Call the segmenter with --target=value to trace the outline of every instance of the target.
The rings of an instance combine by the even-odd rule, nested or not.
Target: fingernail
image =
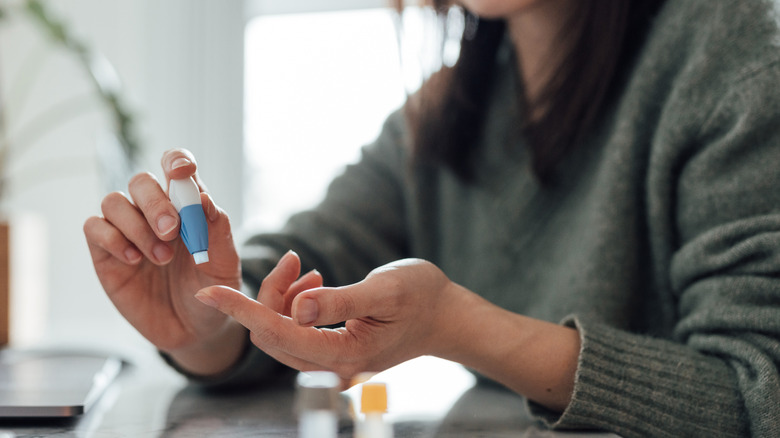
[[[286,264],[291,260],[293,255],[297,255],[293,250],[289,250],[284,254],[277,265],[282,266]]]
[[[167,262],[171,258],[173,254],[171,249],[165,244],[161,243],[155,245],[152,251],[153,254],[158,261],[162,263]]]
[[[308,298],[304,298],[297,304],[295,318],[299,325],[307,325],[313,323],[317,319],[318,315],[318,305],[316,300]]]
[[[192,165],[191,161],[185,158],[178,158],[172,162],[171,166],[171,170],[173,170],[190,165],[191,163]]]
[[[169,233],[175,229],[179,222],[173,217],[169,215],[161,215],[157,221],[157,225],[158,231],[160,235],[165,235]]]
[[[124,251],[124,254],[126,258],[126,259],[129,263],[134,264],[141,260],[142,255],[139,251],[134,248],[129,248]]]
[[[197,299],[204,304],[210,307],[217,308],[217,303],[208,293],[203,291],[200,291],[195,294],[195,298]]]

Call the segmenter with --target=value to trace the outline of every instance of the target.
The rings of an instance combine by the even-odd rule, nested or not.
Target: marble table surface
[[[45,436],[110,438],[117,437],[297,437],[297,419],[293,411],[294,387],[289,381],[260,390],[225,393],[208,392],[189,384],[153,354],[127,364],[116,381],[88,413],[74,420],[63,421],[51,420],[0,420],[0,437],[12,436],[16,438]],[[617,437],[612,434],[551,432],[535,422],[526,412],[522,398],[501,388],[489,385],[475,384],[475,379],[459,365],[428,357],[413,360],[375,376],[372,380],[386,382],[388,389],[389,411],[386,417],[393,425],[396,438],[417,437]],[[355,387],[341,394],[347,401],[358,406],[359,389]],[[349,421],[343,421],[338,437],[351,437],[355,434]]]

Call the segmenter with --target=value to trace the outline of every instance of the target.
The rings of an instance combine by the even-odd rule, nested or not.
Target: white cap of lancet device
[[[196,264],[201,264],[209,261],[208,252],[206,251],[199,251],[201,252],[196,252],[192,254],[194,260]]]

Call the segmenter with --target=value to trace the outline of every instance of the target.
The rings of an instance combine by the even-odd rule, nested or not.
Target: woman
[[[209,221],[211,262],[196,268],[178,239],[178,219],[157,180],[145,173],[130,180],[131,201],[119,193],[105,197],[102,217],[89,218],[84,226],[98,276],[115,305],[178,369],[201,381],[217,384],[261,379],[286,366],[301,370],[328,369],[346,379],[360,371],[378,371],[423,354],[455,360],[527,397],[532,412],[556,428],[604,429],[625,436],[777,436],[780,432],[780,278],[780,129],[780,54],[774,3],[731,0],[647,2],[550,0],[461,0],[470,15],[458,64],[435,75],[401,112],[390,116],[378,141],[364,149],[362,159],[333,182],[322,205],[293,217],[280,233],[252,237],[240,261],[232,242],[228,219],[205,192],[201,196]],[[197,177],[194,156],[180,150],[167,152],[161,161],[167,178]],[[243,285],[257,293],[257,302],[237,292]],[[334,330],[314,328],[345,321],[345,326]]]

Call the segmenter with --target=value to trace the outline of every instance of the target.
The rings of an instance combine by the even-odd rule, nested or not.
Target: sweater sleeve
[[[629,437],[643,436],[780,437],[780,197],[780,91],[778,65],[746,76],[726,94],[685,150],[668,159],[671,192],[657,197],[668,206],[658,211],[668,215],[667,251],[669,255],[666,270],[677,316],[671,339],[653,338],[574,318],[566,322],[578,328],[583,343],[572,402],[563,415],[555,415],[532,404],[531,409],[558,428],[601,428]]]

